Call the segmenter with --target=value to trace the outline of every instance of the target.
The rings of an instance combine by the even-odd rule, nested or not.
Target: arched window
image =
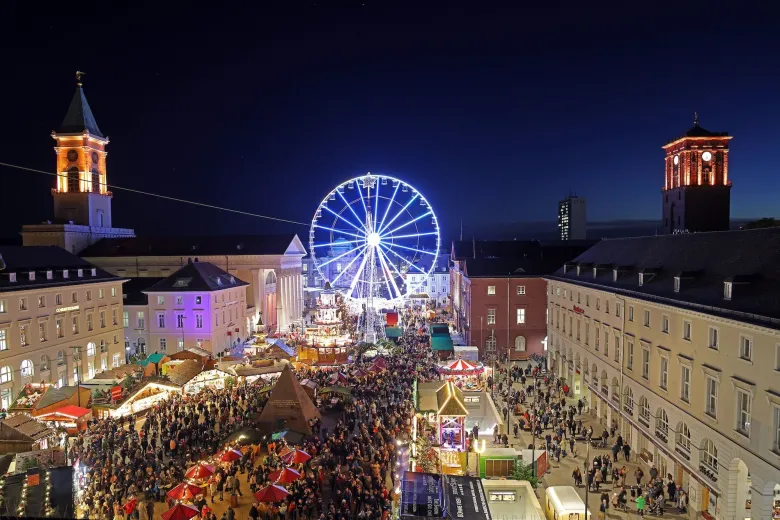
[[[34,366],[31,360],[23,360],[20,367],[21,371],[21,377],[32,377],[34,374]]]
[[[656,436],[666,441],[668,438],[669,425],[668,424],[668,416],[665,410],[659,407],[656,414]]]
[[[5,383],[11,382],[13,379],[13,372],[10,366],[3,366],[0,370],[0,384]]]
[[[526,350],[526,341],[524,337],[525,336],[517,336],[515,340],[515,351],[521,352],[525,352]]]
[[[63,350],[59,350],[57,356],[57,360],[58,366],[61,366],[65,364],[65,353]]]
[[[267,275],[265,283],[265,285],[269,285],[274,284],[277,282],[277,278],[275,273],[274,271],[270,271]]]
[[[100,193],[100,176],[99,172],[95,169],[93,169],[91,173],[92,185],[92,192],[95,193]]]
[[[80,175],[79,171],[77,167],[70,167],[67,172],[67,192],[79,192],[80,179]]]
[[[596,390],[597,388],[598,390],[598,382],[599,384],[598,375],[598,370],[596,365],[595,363],[592,367],[592,372],[591,370],[592,378],[592,383]]]
[[[686,455],[690,456],[691,442],[691,433],[686,423],[680,422],[677,426],[675,434],[677,448],[683,451]]]
[[[611,396],[614,402],[619,402],[620,398],[620,392],[619,381],[617,377],[614,377],[612,381],[612,394]]]
[[[485,347],[486,351],[492,352],[496,350],[497,341],[495,337],[490,337],[486,339],[485,343]]]
[[[89,342],[87,345],[87,355],[90,356],[94,356],[96,352],[96,346],[94,342]]]
[[[88,379],[90,379],[94,378],[95,373],[94,362],[89,360],[88,365]]]
[[[603,370],[601,376],[601,393],[605,396],[607,396],[609,391],[608,384],[607,374],[605,370]]]
[[[650,407],[649,402],[645,396],[641,396],[639,402],[639,415],[640,419],[644,419],[643,423],[644,422],[646,426],[649,425],[650,415]]]
[[[703,442],[701,454],[701,463],[712,472],[716,474],[718,473],[718,453],[716,448],[714,442],[707,438],[705,438]]]
[[[625,387],[623,407],[624,412],[629,415],[633,415],[634,399],[633,392],[630,387]]]
[[[43,371],[49,370],[49,360],[48,355],[44,354],[41,356],[41,360],[40,369]]]

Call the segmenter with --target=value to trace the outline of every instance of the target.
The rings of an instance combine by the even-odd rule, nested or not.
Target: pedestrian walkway
[[[540,484],[538,497],[544,497],[544,488],[563,485],[574,486],[572,474],[576,466],[582,470],[587,456],[589,466],[597,455],[608,455],[611,460],[612,454],[610,448],[589,448],[585,442],[576,442],[574,456],[569,454],[558,461],[549,456],[550,466]],[[606,517],[612,519],[638,518],[635,503],[629,499],[627,512],[613,510],[611,503],[612,494],[620,490],[619,486],[613,488],[610,482],[602,483],[599,491],[586,492],[586,485],[576,488],[584,502],[588,494],[588,507],[596,519],[598,516],[600,496],[606,490],[610,497],[610,505]],[[649,467],[638,461],[633,451],[630,456],[630,461],[626,462],[622,453],[619,456],[618,467],[626,466],[627,472],[626,485],[635,484],[634,473],[637,467],[641,467],[645,475],[641,483],[648,483]],[[509,443],[518,448],[526,448],[532,443],[533,437],[530,431],[520,431],[518,437],[513,436],[512,428],[516,419],[512,418],[508,427]],[[606,428],[597,418],[589,414],[586,407],[581,415],[575,416],[575,420],[582,419],[583,429],[593,426],[593,437],[597,438]],[[689,520],[702,517],[689,509],[687,514],[679,514],[672,501],[668,501],[662,518],[677,520]],[[566,405],[576,405],[577,399],[567,399]],[[513,388],[518,390],[522,389],[521,383],[514,383]],[[536,438],[537,448],[545,440]],[[553,434],[551,429],[546,429],[542,435]],[[565,446],[568,452],[569,444],[566,438]],[[614,442],[614,438],[609,438],[608,443]],[[652,515],[645,514],[645,518]],[[503,401],[500,406],[503,410]],[[530,384],[530,378],[526,384]]]

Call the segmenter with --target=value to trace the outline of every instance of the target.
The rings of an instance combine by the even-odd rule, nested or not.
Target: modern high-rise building
[[[662,192],[663,208],[662,223],[664,233],[719,231],[729,230],[730,225],[730,196],[731,184],[728,173],[728,163],[729,141],[732,137],[725,132],[712,132],[699,126],[698,118],[695,114],[694,125],[684,135],[669,142],[663,146],[665,153],[665,177]]]
[[[582,240],[586,239],[587,224],[586,211],[586,202],[584,198],[570,195],[559,202],[558,219],[559,236],[561,240]]]

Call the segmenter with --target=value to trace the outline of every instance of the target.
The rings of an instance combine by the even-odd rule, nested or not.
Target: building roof
[[[682,234],[603,240],[560,269],[550,277],[582,285],[592,285],[642,298],[671,301],[675,304],[715,314],[737,316],[739,320],[780,328],[780,228]],[[725,282],[732,283],[731,299],[724,299]],[[675,278],[679,278],[679,292],[675,292]],[[639,285],[639,273],[643,273],[643,285]],[[580,276],[576,273],[579,264]]]
[[[436,395],[438,410],[438,415],[449,416],[467,416],[468,412],[463,402],[463,395],[461,390],[450,381],[444,384],[436,391]]]
[[[35,406],[36,409],[42,409],[63,401],[70,399],[75,394],[78,387],[76,386],[64,386],[60,388],[56,388],[55,386],[50,386]]]
[[[728,132],[716,132],[710,131],[700,126],[698,120],[698,115],[695,115],[693,126],[682,135],[671,140],[666,144],[668,145],[686,138],[726,137],[730,137]]]
[[[91,413],[91,410],[86,408],[73,405],[66,405],[46,414],[41,415],[42,420],[49,420],[48,417],[53,416],[60,416],[69,418],[73,419],[77,419]]]
[[[512,272],[521,267],[527,272],[526,276],[552,273],[566,261],[575,257],[598,242],[594,240],[549,241],[540,241],[536,240],[524,241],[512,240],[514,241],[453,241],[452,246],[452,260],[470,262],[474,267],[474,273],[483,273],[468,276],[506,276],[508,272]],[[503,260],[506,264],[499,262],[487,262],[482,265],[475,265],[475,260]]]
[[[203,371],[204,364],[196,360],[188,359],[180,363],[167,373],[168,379],[174,384],[178,386],[183,386]]]
[[[148,305],[148,295],[142,292],[164,279],[163,277],[138,277],[129,279],[122,285],[123,299],[123,305],[134,305],[141,306]]]
[[[48,287],[53,287],[109,281],[117,281],[122,279],[103,270],[57,246],[0,246],[0,292],[5,292]],[[9,273],[15,273],[16,277],[15,283],[10,281]],[[82,269],[82,277],[78,276],[78,269]],[[30,272],[34,272],[34,279],[30,280]],[[67,279],[63,272],[68,271]],[[47,278],[51,270],[51,279]]]
[[[143,291],[147,293],[172,292],[205,292],[216,291],[250,285],[209,262],[193,262],[186,265],[177,271]]]
[[[321,416],[318,410],[297,380],[289,364],[285,364],[283,371],[273,387],[268,401],[257,419],[260,430],[268,433],[284,429],[288,429],[310,435],[311,429],[308,422]]]
[[[33,441],[36,441],[51,436],[54,432],[39,421],[29,415],[23,413],[19,413],[0,422],[4,426],[9,427]]]
[[[266,255],[305,254],[305,250],[296,234],[279,234],[277,235],[232,235],[155,237],[151,236],[120,238],[104,238],[82,251],[80,255],[84,257],[163,256],[173,256],[192,257],[216,255]]]
[[[82,134],[86,131],[93,136],[106,139],[99,129],[93,114],[84,93],[83,89],[80,85],[76,90],[72,99],[67,113],[56,134]]]

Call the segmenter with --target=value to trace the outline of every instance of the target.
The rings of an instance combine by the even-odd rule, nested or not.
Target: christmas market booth
[[[28,414],[19,413],[0,421],[0,455],[11,453],[15,454],[48,449],[56,445],[56,432]]]
[[[56,428],[64,428],[70,435],[75,435],[87,429],[87,425],[93,414],[90,409],[85,408],[74,405],[67,405],[58,408],[50,412],[39,415],[38,420],[51,425]]]
[[[11,404],[8,409],[8,413],[32,413],[38,403],[46,392],[47,388],[47,384],[42,382],[40,383],[29,383],[25,384],[17,395],[15,400]]]
[[[141,381],[128,380],[125,386],[117,385],[113,387],[98,398],[93,395],[92,413],[95,418],[117,418],[144,412],[159,402],[169,397],[174,393],[181,393],[182,388],[165,378],[159,377],[151,377]]]
[[[468,411],[463,401],[463,393],[450,381],[435,381],[433,382],[416,382],[415,387],[415,403],[417,412],[413,426],[413,440],[420,436],[424,436],[440,446],[440,455],[444,464],[450,463],[454,466],[462,467],[465,460],[461,461],[459,456],[445,456],[445,452],[465,452],[467,433],[465,427],[465,420],[468,415]]]
[[[212,369],[208,370],[203,370],[193,377],[182,387],[185,394],[195,394],[208,387],[221,390],[225,388],[231,378],[235,380],[235,376],[218,369]]]
[[[485,385],[485,381],[482,376],[485,370],[484,366],[480,363],[473,363],[459,358],[454,361],[443,363],[438,366],[438,371],[443,379],[453,381],[461,390],[476,391],[484,389]]]
[[[41,417],[52,413],[65,406],[88,407],[91,399],[91,390],[82,386],[64,386],[60,388],[50,385],[32,410],[32,415],[36,417]]]
[[[454,351],[453,342],[449,332],[449,325],[442,323],[434,323],[430,325],[429,332],[429,337],[432,351],[437,355],[439,359],[447,359],[452,357]]]

